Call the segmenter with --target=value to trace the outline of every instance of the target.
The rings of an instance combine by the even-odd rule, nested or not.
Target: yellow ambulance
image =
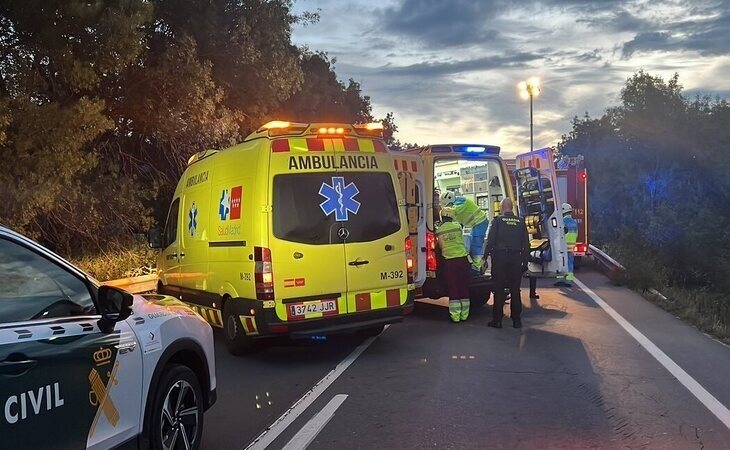
[[[405,205],[392,159],[385,145],[380,124],[311,124],[276,121],[264,125],[240,144],[223,150],[207,150],[192,156],[174,194],[164,230],[150,235],[150,245],[162,249],[158,260],[159,292],[178,297],[198,311],[211,325],[223,328],[227,347],[234,355],[251,351],[262,338],[272,336],[311,337],[356,330],[369,334],[381,332],[385,325],[399,321],[413,309],[414,243],[409,236]]]

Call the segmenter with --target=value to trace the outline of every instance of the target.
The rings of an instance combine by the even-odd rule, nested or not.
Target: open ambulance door
[[[406,205],[406,211],[409,233],[413,246],[415,258],[415,269],[413,282],[416,288],[420,288],[426,280],[426,258],[427,254],[426,239],[426,220],[425,179],[423,161],[420,155],[414,154],[404,154],[398,153],[392,155],[400,186]]]
[[[535,277],[563,277],[567,272],[567,251],[561,206],[562,202],[558,188],[553,151],[549,147],[535,151],[517,155],[515,172],[517,201],[520,216],[524,218],[530,237],[531,254],[528,269],[529,275]]]

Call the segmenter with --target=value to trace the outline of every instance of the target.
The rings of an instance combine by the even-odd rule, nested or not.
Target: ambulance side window
[[[163,241],[163,247],[166,248],[175,242],[177,238],[177,234],[179,215],[179,210],[180,198],[175,199],[170,208],[164,232]]]
[[[0,323],[18,322],[32,320],[95,314],[95,307],[87,284],[80,278],[49,259],[21,245],[6,239],[0,239]]]

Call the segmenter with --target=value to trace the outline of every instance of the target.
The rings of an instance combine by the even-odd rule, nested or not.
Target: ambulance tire
[[[182,439],[180,432],[185,431],[191,449],[198,449],[201,443],[204,415],[204,399],[199,381],[194,372],[188,366],[177,364],[172,364],[165,368],[159,380],[152,404],[152,410],[149,416],[149,426],[144,428],[150,431],[148,437],[151,450],[164,450],[163,439],[178,427],[178,439]],[[175,424],[163,421],[165,403],[172,399],[174,411],[170,411]],[[182,411],[189,410],[193,408],[197,409],[197,419],[192,419],[190,415],[177,415]],[[184,396],[182,403],[177,403],[177,394],[182,392]],[[191,425],[191,421],[195,421],[195,425]],[[168,432],[163,431],[164,427]]]
[[[234,303],[230,300],[225,301],[223,309],[223,317],[224,325],[223,330],[224,338],[227,350],[233,355],[239,356],[254,352],[260,348],[260,345],[253,339],[245,334],[245,332],[238,316],[235,312]]]
[[[580,256],[576,256],[574,259],[574,271],[578,271],[581,268],[582,264],[582,257]]]
[[[362,329],[357,331],[357,334],[362,337],[372,337],[376,336],[380,334],[384,331],[385,326],[383,325],[378,325],[378,326]]]
[[[472,312],[481,308],[487,304],[489,300],[492,291],[488,288],[471,288],[470,291],[470,309]]]

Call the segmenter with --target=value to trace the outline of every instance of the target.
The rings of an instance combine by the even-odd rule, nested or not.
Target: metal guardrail
[[[148,275],[136,277],[131,277],[114,280],[105,281],[103,284],[123,289],[130,293],[135,294],[150,292],[155,290],[157,286],[158,277],[155,273],[151,275]]]
[[[606,273],[611,280],[615,282],[621,282],[621,281],[626,270],[624,266],[597,247],[591,244],[590,243],[589,248],[592,258]]]

